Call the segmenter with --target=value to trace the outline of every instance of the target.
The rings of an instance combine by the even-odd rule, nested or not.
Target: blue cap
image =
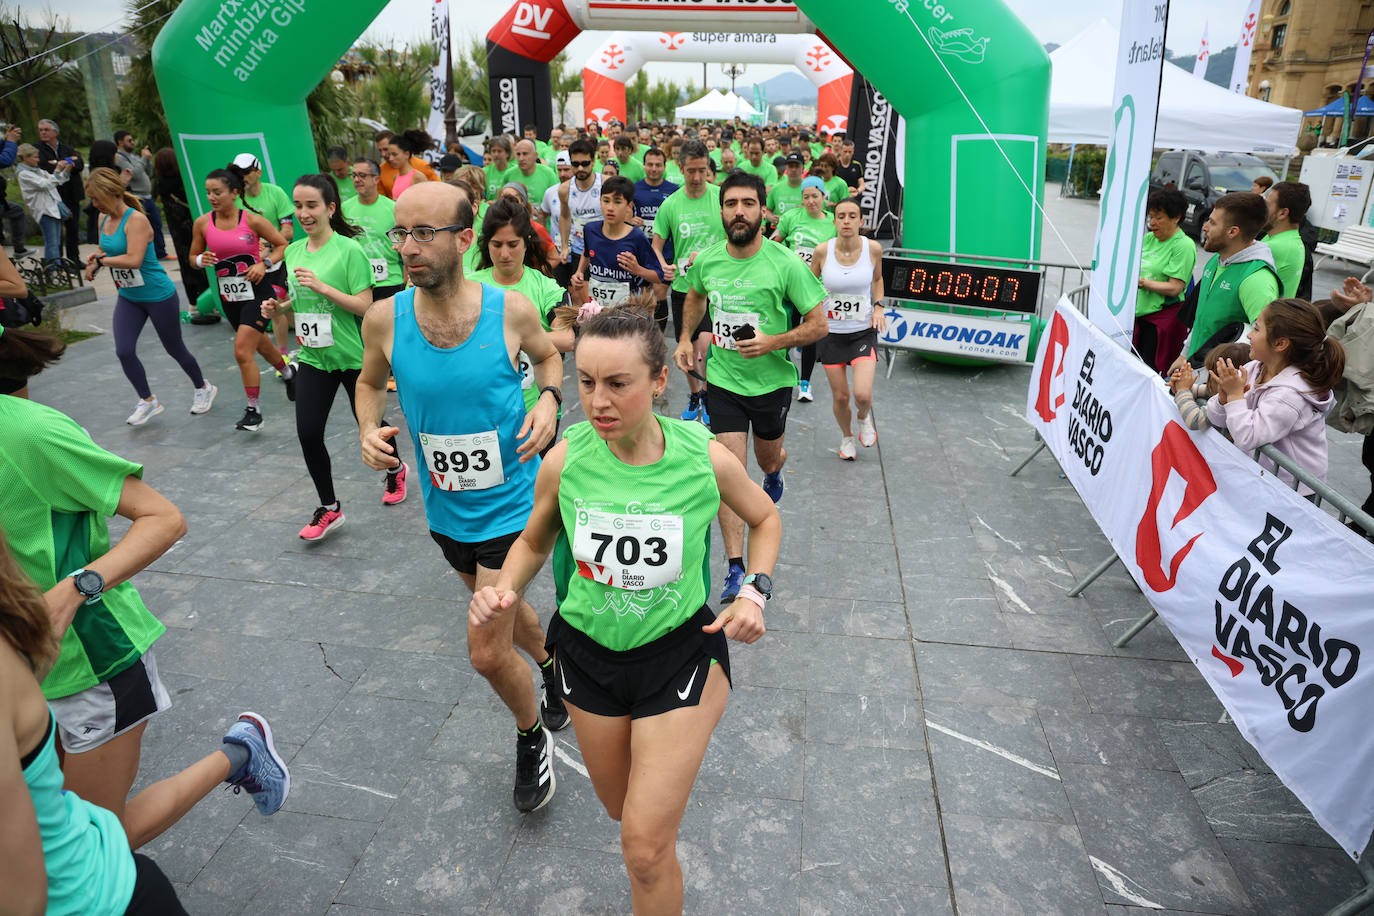
[[[808,176],[802,180],[801,186],[803,189],[810,188],[816,188],[824,193],[825,189],[824,183],[818,176]]]

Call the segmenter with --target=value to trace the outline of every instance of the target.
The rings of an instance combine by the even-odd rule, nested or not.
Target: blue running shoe
[[[731,564],[725,580],[724,587],[721,592],[720,601],[722,605],[732,602],[737,596],[742,586],[745,572],[742,566]]]
[[[689,399],[689,404],[681,415],[681,419],[685,421],[697,420],[704,412],[703,400],[699,392],[691,392]]]
[[[762,487],[769,497],[775,504],[779,503],[783,495],[784,489],[784,483],[781,470],[777,472],[766,474],[762,483]]]
[[[255,804],[262,815],[271,815],[281,808],[290,791],[290,775],[286,765],[275,748],[270,727],[265,718],[253,712],[243,712],[225,735],[222,741],[242,746],[249,751],[249,760],[235,773],[231,773],[227,780],[236,795],[246,789],[252,796]]]

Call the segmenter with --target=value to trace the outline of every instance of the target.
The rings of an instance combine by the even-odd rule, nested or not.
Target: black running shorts
[[[718,385],[710,384],[707,388],[706,395],[707,411],[710,416],[710,428],[713,433],[741,432],[748,433],[751,428],[755,437],[762,440],[776,440],[784,435],[787,416],[792,402],[792,390],[789,386],[759,395],[749,396],[737,394]]]
[[[673,323],[674,341],[680,341],[683,327],[683,316],[685,305],[686,293],[674,290],[670,290],[670,305]],[[702,334],[711,334],[711,324],[708,309],[693,335],[693,339]]]
[[[461,542],[440,533],[430,530],[431,537],[440,546],[445,558],[456,571],[469,575],[475,575],[479,565],[487,569],[496,570],[500,569],[510,548],[522,532],[518,531],[481,542]]]
[[[825,367],[842,367],[865,361],[876,361],[877,328],[868,329],[847,333],[831,333],[817,342],[816,347],[817,360]]]

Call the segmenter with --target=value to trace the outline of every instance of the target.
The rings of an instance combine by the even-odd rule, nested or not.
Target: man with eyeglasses
[[[555,273],[559,283],[566,288],[570,285],[572,273],[584,250],[584,230],[587,223],[601,217],[601,174],[595,167],[595,146],[590,140],[578,139],[569,148],[570,165],[573,171],[571,179],[559,186],[560,226],[560,249],[564,254],[564,261]]]
[[[562,360],[528,297],[464,277],[463,255],[474,242],[472,201],[457,186],[424,182],[407,190],[395,204],[395,226],[388,232],[415,287],[371,307],[363,321],[364,359],[355,394],[363,460],[374,469],[394,468],[400,461],[385,440],[400,430],[382,426],[388,373],[393,372],[416,452],[425,465],[420,482],[430,534],[470,590],[494,585],[507,553],[523,529],[532,508],[539,453],[554,435],[561,396]],[[522,597],[487,620],[468,616],[469,659],[513,714],[517,728],[515,806],[526,813],[546,805],[555,790],[550,731],[564,728],[568,721],[537,614]],[[540,396],[527,414],[516,354],[528,354]],[[540,667],[544,688],[543,704],[537,703],[529,669],[516,648],[528,654]]]
[[[368,258],[372,270],[374,302],[393,296],[404,288],[404,277],[399,256],[386,234],[394,224],[394,201],[380,194],[380,165],[368,158],[357,158],[352,164],[349,185],[357,195],[343,201],[342,210],[345,219],[363,229],[363,235],[358,238]]]

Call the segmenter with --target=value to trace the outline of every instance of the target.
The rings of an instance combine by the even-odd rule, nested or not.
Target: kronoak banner
[[[1374,731],[1368,727],[1368,710],[1374,695],[1374,663],[1364,664],[1363,650],[1374,647],[1374,608],[1369,571],[1374,568],[1374,548],[1294,492],[1214,430],[1195,432],[1183,427],[1175,404],[1152,372],[1084,318],[1066,299],[1061,301],[1040,343],[1027,399],[1027,414],[1128,570],[1223,703],[1243,735],[1352,859],[1361,857],[1374,825]]]

